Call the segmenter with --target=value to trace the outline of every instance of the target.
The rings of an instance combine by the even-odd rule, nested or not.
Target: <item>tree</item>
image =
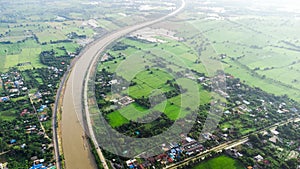
[[[297,159],[293,158],[294,159],[291,159],[287,161],[286,162],[287,166],[291,169],[296,169],[298,167],[298,163]]]
[[[8,147],[7,143],[2,140],[4,139],[0,138],[0,153],[6,151]]]
[[[260,140],[257,134],[252,134],[249,136],[249,140],[254,143],[257,144],[255,143],[260,143]]]

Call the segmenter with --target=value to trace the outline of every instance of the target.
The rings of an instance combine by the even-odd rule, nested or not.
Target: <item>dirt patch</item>
[[[179,41],[180,39],[174,35],[176,34],[175,32],[164,29],[163,29],[145,28],[140,30],[139,30],[131,34],[131,36],[136,37],[136,38],[144,40],[155,43],[165,43],[167,42],[163,40],[156,37],[163,37]]]

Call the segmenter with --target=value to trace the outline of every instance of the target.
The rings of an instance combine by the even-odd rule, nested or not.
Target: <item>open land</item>
[[[202,163],[192,168],[195,169],[243,169],[244,167],[237,161],[236,160],[226,156],[221,156],[217,157]]]
[[[162,23],[156,28],[163,28],[177,32],[177,36],[185,39],[185,43],[201,51],[200,55],[204,57],[208,55],[210,57],[222,61],[225,71],[239,78],[252,86],[258,87],[268,92],[278,95],[287,95],[295,100],[299,100],[299,94],[300,84],[297,79],[299,79],[299,56],[298,35],[296,27],[300,25],[297,18],[290,18],[288,13],[283,13],[280,17],[271,12],[264,16],[256,15],[246,9],[241,9],[249,12],[237,16],[235,12],[230,12],[231,6],[224,3],[224,6],[220,7],[223,4],[218,4],[212,5],[199,2],[189,4],[195,6],[194,10],[186,11],[177,17],[179,19],[184,18],[185,22],[178,23],[175,18],[167,23]],[[198,9],[196,4],[201,4],[202,8]],[[219,57],[223,55],[226,57]]]

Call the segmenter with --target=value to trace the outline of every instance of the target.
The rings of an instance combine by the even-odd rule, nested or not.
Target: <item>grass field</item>
[[[258,77],[252,76],[250,72],[248,70],[244,69],[238,65],[234,63],[230,63],[232,67],[227,67],[225,68],[226,72],[227,72],[239,78],[243,81],[244,81],[251,86],[253,86],[258,87],[267,92],[272,93],[276,95],[282,95],[286,94],[290,97],[298,101],[299,101],[300,95],[298,89],[293,89],[293,88],[281,85],[278,84],[273,81],[266,79],[262,79]]]
[[[200,164],[192,168],[193,169],[244,169],[245,167],[237,161],[236,160],[224,155],[217,157],[207,161],[203,162]]]
[[[173,79],[171,75],[167,73],[160,70],[157,70],[153,69],[151,75],[149,71],[144,71],[137,74],[133,80],[133,81],[137,83],[138,84],[134,86],[129,88],[129,95],[132,97],[137,98],[141,98],[142,96],[147,97],[151,94],[153,90],[158,89],[162,91],[162,92],[166,92],[171,90],[171,87],[167,86],[166,84],[167,80],[171,80]]]
[[[123,116],[117,111],[114,112],[109,114],[108,113],[107,117],[109,120],[109,124],[113,127],[118,127],[124,124],[129,123],[129,120],[127,119]]]
[[[16,119],[16,117],[20,116],[21,111],[20,113],[18,110],[10,109],[9,110],[3,111],[0,112],[0,115],[1,119],[9,121],[11,121],[15,119]],[[22,100],[26,100],[29,98],[26,96],[18,98],[14,99],[11,100],[15,101]],[[29,107],[32,105],[27,104],[23,104],[25,105],[22,105],[23,110],[24,109]]]
[[[300,102],[300,84],[298,80],[300,78],[298,62],[300,53],[296,47],[287,43],[282,43],[285,41],[297,45],[297,37],[299,30],[294,27],[300,23],[295,23],[294,19],[283,17],[280,19],[273,17],[261,17],[249,15],[242,16],[237,19],[212,20],[198,19],[188,22],[189,25],[203,34],[197,35],[192,31],[188,33],[192,40],[186,42],[192,45],[201,43],[205,38],[205,43],[209,43],[206,47],[206,51],[202,51],[202,55],[218,58],[220,54],[227,54],[223,64],[225,71],[239,78],[252,86],[258,87],[270,93],[278,95],[282,95],[286,94],[290,97]],[[275,31],[274,27],[278,27]],[[261,78],[263,76],[266,78]]]
[[[225,71],[244,81],[251,86],[258,87],[270,93],[277,95],[282,95],[286,94],[293,99],[300,101],[300,96],[299,92],[300,88],[299,77],[300,72],[299,63],[299,35],[300,31],[296,27],[300,25],[297,19],[287,17],[286,15],[266,16],[261,16],[258,14],[249,13],[242,14],[238,17],[229,17],[209,19],[207,12],[196,14],[190,11],[182,12],[177,18],[180,19],[189,17],[194,18],[186,22],[181,22],[171,21],[159,24],[157,27],[166,29],[176,31],[178,36],[186,39],[185,43],[189,46],[197,49],[201,49],[201,57],[210,57],[219,59],[220,54],[227,54],[226,58],[222,60]],[[199,68],[199,65],[194,66]],[[260,78],[264,76],[267,78]],[[259,70],[253,70],[259,68]]]
[[[130,97],[135,98],[149,97],[154,91],[167,92],[173,90],[173,88],[166,84],[167,80],[171,80],[175,78],[174,74],[181,71],[184,72],[188,68],[192,67],[205,73],[206,69],[204,67],[194,63],[198,59],[196,52],[183,43],[173,40],[161,37],[157,37],[167,42],[158,44],[152,43],[146,43],[126,38],[119,41],[123,44],[130,46],[123,50],[112,51],[114,50],[106,51],[117,59],[110,61],[104,62],[99,65],[98,70],[105,68],[110,72],[114,73],[128,80],[131,80],[137,84],[132,86],[122,94],[128,94]],[[210,93],[202,88],[200,85],[186,78],[180,78],[175,81],[185,89],[189,89],[185,93],[169,99],[168,100],[157,105],[153,108],[148,110],[135,103],[108,114],[109,123],[114,127],[118,127],[129,122],[128,120],[137,121],[155,110],[156,111],[163,112],[169,119],[174,120],[185,117],[192,110],[197,109],[199,104],[205,104],[210,102],[212,97]],[[166,67],[156,68],[158,62],[162,64],[166,64]],[[151,69],[146,70],[146,66]]]
[[[12,114],[14,113],[10,111],[3,111],[5,112],[1,112],[0,115],[3,120],[11,121],[13,120],[18,116],[16,114]]]
[[[41,64],[39,59],[39,55],[41,51],[41,49],[39,45],[32,39],[29,39],[25,41],[20,43],[15,44],[3,45],[3,51],[1,48],[0,57],[0,72],[6,71],[7,70],[12,67],[16,67],[19,63],[25,63],[30,62],[30,64],[27,64],[19,68],[22,69],[30,69],[34,67],[37,68],[45,66]],[[3,53],[4,50],[7,53]]]
[[[8,70],[9,68],[16,67],[18,64],[27,63],[23,65],[18,67],[21,70],[36,68],[44,67],[44,65],[40,63],[39,54],[43,51],[55,50],[55,56],[60,57],[58,56],[63,56],[67,55],[67,52],[72,53],[76,52],[79,47],[79,44],[68,42],[70,43],[65,43],[51,44],[41,45],[37,43],[34,39],[30,38],[26,40],[21,42],[9,44],[0,44],[0,72],[4,72]],[[46,36],[52,39],[54,37],[50,36]],[[66,50],[66,51],[61,49],[63,46]]]
[[[99,19],[98,22],[99,26],[102,27],[107,30],[115,30],[119,28],[120,27],[111,22],[107,20],[103,19]]]

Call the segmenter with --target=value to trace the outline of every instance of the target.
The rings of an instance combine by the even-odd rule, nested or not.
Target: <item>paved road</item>
[[[91,121],[87,107],[85,107],[85,114],[83,112],[83,103],[87,106],[87,83],[84,83],[88,78],[93,67],[89,65],[93,65],[96,63],[100,53],[103,52],[108,45],[125,35],[136,30],[143,28],[162,21],[180,12],[185,6],[185,1],[182,0],[182,5],[175,11],[165,16],[155,20],[123,28],[123,29],[112,33],[96,41],[88,46],[81,54],[77,61],[71,67],[69,77],[61,86],[65,86],[62,110],[62,138],[66,169],[91,169],[96,167],[86,139],[86,134],[89,134],[96,147],[98,146],[94,133],[92,129]],[[100,149],[97,149],[102,162],[107,169],[105,159],[103,156]],[[53,126],[56,126],[55,121],[53,121]],[[85,117],[86,115],[86,123],[85,121]]]

